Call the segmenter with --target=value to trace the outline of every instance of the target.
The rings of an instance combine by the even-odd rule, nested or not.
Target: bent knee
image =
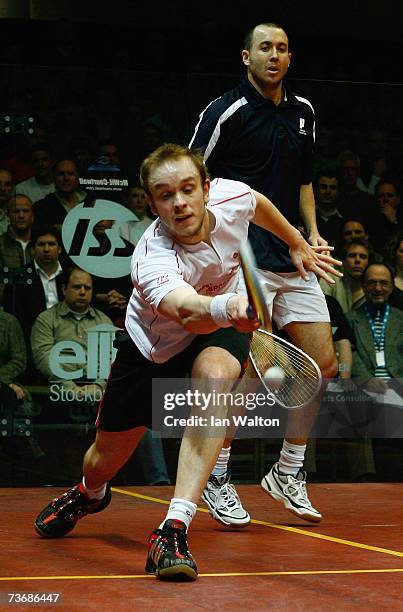
[[[236,380],[240,375],[241,371],[241,367],[238,361],[230,366],[222,364],[212,367],[207,364],[203,367],[198,367],[194,369],[192,373],[192,377],[202,379],[206,381],[232,380]]]
[[[209,347],[198,355],[193,365],[192,372],[192,377],[207,380],[235,380],[241,375],[241,366],[238,360],[231,354],[225,350],[217,347]]]
[[[329,353],[324,355],[318,360],[318,365],[324,378],[329,379],[337,377],[338,371],[338,364],[336,356],[333,351]]]

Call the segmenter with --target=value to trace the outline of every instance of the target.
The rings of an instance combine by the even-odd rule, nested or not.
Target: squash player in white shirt
[[[83,481],[49,504],[38,516],[35,523],[37,531],[44,537],[59,537],[67,534],[84,515],[101,511],[109,504],[111,496],[108,482],[126,462],[133,452],[146,426],[151,428],[151,378],[182,378],[187,369],[192,379],[203,380],[204,388],[228,394],[241,376],[248,355],[249,333],[258,328],[260,322],[247,316],[247,297],[237,294],[239,278],[239,245],[246,240],[250,220],[268,229],[289,243],[292,260],[304,279],[310,270],[333,283],[331,275],[341,275],[331,266],[339,263],[321,252],[329,247],[311,247],[269,200],[240,182],[218,179],[210,183],[202,158],[185,147],[167,144],[156,150],[142,163],[141,176],[151,210],[160,217],[146,230],[133,254],[132,263],[133,291],[127,311],[126,330],[116,337],[118,351],[98,414],[96,440],[85,455]],[[149,538],[146,570],[162,579],[193,580],[197,578],[197,565],[187,546],[187,530],[196,511],[197,503],[225,438],[225,428],[211,436],[191,434],[188,427],[184,434],[179,455],[176,486],[166,517]],[[222,407],[209,405],[210,414],[223,416]]]

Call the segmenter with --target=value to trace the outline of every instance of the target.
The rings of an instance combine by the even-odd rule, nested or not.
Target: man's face
[[[342,171],[343,181],[346,186],[353,187],[355,186],[360,174],[360,165],[357,161],[353,160],[345,160],[342,164]]]
[[[147,204],[144,190],[140,187],[134,187],[129,189],[127,201],[128,208],[135,214],[142,218],[145,213],[147,208]]]
[[[368,258],[369,254],[367,248],[361,245],[352,245],[348,248],[346,256],[343,262],[344,273],[352,279],[357,280],[361,278],[364,270],[368,264]]]
[[[35,177],[41,179],[49,177],[51,173],[52,165],[52,160],[50,155],[48,151],[44,150],[37,150],[32,155],[32,164],[34,171]]]
[[[394,287],[393,280],[389,271],[384,265],[371,265],[366,272],[363,282],[363,287],[367,300],[374,305],[382,305],[388,301]]]
[[[336,177],[332,177],[320,176],[317,183],[317,190],[318,204],[325,207],[334,207],[338,197],[338,181]]]
[[[79,183],[77,170],[74,162],[69,160],[65,160],[58,163],[55,169],[55,186],[58,191],[62,193],[68,194],[78,190],[79,188]]]
[[[10,172],[6,170],[0,170],[0,206],[3,207],[8,201],[12,195],[14,186],[12,176]]]
[[[38,237],[33,247],[33,252],[34,258],[36,262],[40,267],[45,268],[51,266],[56,263],[61,252],[61,248],[58,243],[56,238],[51,234],[45,234]]]
[[[363,226],[360,222],[356,221],[349,221],[344,224],[343,231],[343,239],[346,243],[355,238],[360,238],[365,239],[367,238],[367,234]]]
[[[394,185],[389,183],[382,183],[376,190],[375,196],[380,211],[382,212],[386,205],[396,209],[400,203],[400,198],[397,194],[396,189]]]
[[[242,58],[243,62],[247,67],[249,79],[261,88],[278,85],[287,73],[288,68],[291,57],[288,47],[288,38],[285,32],[281,29],[259,25],[254,30],[251,49],[242,51]]]
[[[74,270],[71,274],[68,283],[63,288],[64,299],[69,308],[76,312],[85,312],[88,308],[91,302],[92,296],[92,278],[88,273],[80,270]]]
[[[209,197],[209,180],[202,185],[199,172],[192,160],[187,157],[169,160],[152,169],[149,176],[149,186],[150,196],[147,196],[147,200],[153,212],[157,214],[173,235],[179,241],[185,244],[193,244],[201,241],[204,237],[203,230],[207,214],[205,207]]]
[[[10,224],[14,231],[18,234],[25,231],[31,227],[34,219],[33,208],[32,204],[29,199],[24,196],[17,196],[11,200],[9,207],[8,213],[10,220]]]

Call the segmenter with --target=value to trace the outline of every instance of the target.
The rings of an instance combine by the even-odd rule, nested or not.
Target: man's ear
[[[206,179],[203,186],[203,190],[204,194],[203,195],[204,203],[207,204],[209,200],[210,184],[210,180],[208,179]]]
[[[244,65],[248,66],[250,65],[249,52],[248,50],[243,50],[242,53],[242,61]]]

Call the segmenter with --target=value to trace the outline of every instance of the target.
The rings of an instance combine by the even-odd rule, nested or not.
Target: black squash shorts
[[[152,378],[183,378],[190,374],[193,362],[199,353],[204,349],[211,346],[224,348],[238,360],[243,370],[246,366],[249,352],[250,336],[236,331],[233,327],[220,329],[210,334],[203,334],[196,336],[189,346],[183,351],[166,362],[159,364],[151,362],[142,355],[126,331],[118,331],[113,344],[117,350],[116,358],[112,365],[110,374],[104,395],[100,403],[96,423],[97,428],[104,431],[116,432],[128,430],[140,426],[151,428],[152,422]]]

